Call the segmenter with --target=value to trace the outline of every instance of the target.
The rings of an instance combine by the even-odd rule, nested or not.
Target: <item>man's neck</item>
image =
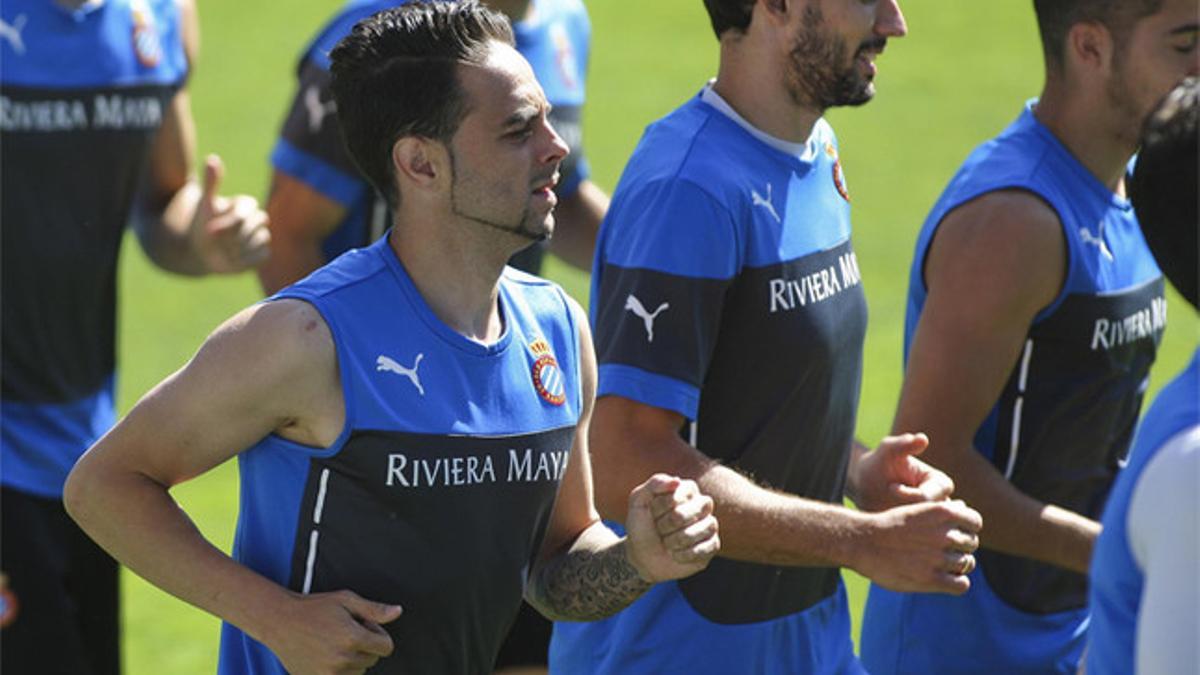
[[[809,138],[815,123],[824,112],[797,105],[785,87],[784,65],[747,39],[727,38],[721,42],[720,65],[713,89],[743,118],[760,131],[785,141],[803,143]]]
[[[397,221],[390,234],[389,244],[425,301],[439,319],[452,329],[470,339],[483,344],[492,344],[503,334],[503,322],[498,303],[499,279],[509,256],[499,252],[488,250],[468,238],[454,237],[450,227],[438,230],[435,236],[427,236],[432,231]]]
[[[1124,178],[1129,161],[1136,149],[1136,140],[1122,137],[1120,122],[1109,112],[1112,106],[1099,93],[1089,97],[1056,78],[1050,78],[1047,83],[1033,113],[1039,122],[1050,130],[1055,136],[1083,166],[1114,193],[1124,195]]]

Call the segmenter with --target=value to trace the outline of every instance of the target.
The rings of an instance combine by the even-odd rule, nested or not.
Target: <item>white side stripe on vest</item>
[[[309,549],[307,554],[305,576],[302,590],[302,594],[309,594],[311,588],[315,561],[319,536],[319,532],[316,527],[320,524],[326,495],[329,475],[329,469],[325,468],[322,472],[313,518],[314,527],[310,535]]]
[[[1005,472],[1005,478],[1011,480],[1017,457],[1019,446],[1023,400],[1026,388],[1029,367],[1033,345],[1033,339],[1027,339],[1022,359],[1018,383],[1018,394],[1014,406],[1009,455]]]

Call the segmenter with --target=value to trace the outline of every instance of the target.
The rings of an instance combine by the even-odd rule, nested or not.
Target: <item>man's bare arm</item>
[[[976,533],[982,527],[977,514],[959,502],[945,501],[908,505],[877,513],[862,513],[837,505],[808,499],[766,488],[695,450],[677,435],[683,418],[676,413],[615,396],[605,396],[598,401],[591,439],[599,510],[607,518],[622,520],[621,494],[640,475],[657,471],[692,479],[716,502],[715,513],[722,526],[722,555],[733,559],[787,566],[847,566],[893,589],[961,593],[970,588],[965,573],[975,566],[970,554],[978,544]]]
[[[257,269],[263,291],[269,295],[303,278],[327,262],[322,249],[322,243],[345,218],[346,208],[298,179],[277,170],[274,174],[267,206],[271,234],[270,255]]]
[[[704,568],[720,546],[712,500],[701,495],[693,482],[656,474],[626,494],[627,537],[619,537],[601,522],[593,504],[593,490],[588,448],[588,426],[591,420],[596,384],[594,349],[584,313],[572,303],[580,331],[580,352],[583,402],[579,425],[542,549],[530,575],[526,598],[547,617],[557,620],[593,620],[609,616],[633,602],[655,582],[688,576]]]
[[[592,265],[596,239],[599,228],[609,204],[609,197],[597,186],[589,180],[584,180],[572,195],[562,200],[555,209],[555,218],[556,222],[554,235],[550,240],[550,252],[574,267],[589,272]]]
[[[311,672],[320,666],[373,661],[391,652],[391,641],[384,633],[366,627],[395,619],[400,609],[365,600],[348,592],[300,596],[230,559],[205,539],[171,497],[169,488],[218,465],[273,431],[296,442],[319,447],[331,443],[341,431],[344,415],[332,337],[316,310],[300,301],[279,301],[246,309],[216,330],[190,362],[146,395],[131,412],[82,457],[69,477],[63,494],[67,510],[86,532],[123,564],[164,590],[239,627],[272,649],[292,672]]]
[[[174,273],[194,275],[241,272],[265,259],[270,235],[266,227],[266,214],[258,208],[257,201],[245,194],[226,198],[218,192],[225,168],[217,156],[208,156],[202,185],[192,176],[195,157],[195,128],[187,89],[180,89],[169,103],[151,149],[148,170],[138,195],[135,218],[135,229],[144,250],[155,264]],[[199,40],[195,8],[193,0],[180,0],[182,30],[188,60],[194,64]]]
[[[955,210],[942,222],[927,255],[925,274],[928,297],[914,336],[894,427],[900,429],[920,428],[928,433],[932,443],[922,457],[948,473],[954,481],[957,494],[981,512],[988,526],[981,544],[1010,554],[1029,557],[1085,573],[1100,524],[1065,509],[1035,500],[1014,487],[973,446],[973,436],[995,403],[1019,357],[1029,327],[1037,313],[1052,302],[1061,289],[1065,273],[1065,243],[1056,213],[1030,193],[1012,191],[987,194]]]

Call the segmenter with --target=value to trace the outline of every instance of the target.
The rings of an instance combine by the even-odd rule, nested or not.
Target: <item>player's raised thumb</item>
[[[215,211],[219,187],[224,175],[225,169],[223,162],[217,154],[211,154],[206,157],[205,164],[204,178],[202,188],[202,200],[208,205],[210,209]]]
[[[341,598],[343,606],[358,620],[383,625],[396,620],[402,613],[402,606],[377,602],[365,599],[351,592],[346,592]]]
[[[892,451],[910,455],[919,455],[929,446],[929,440],[927,435],[923,433],[906,433],[891,438],[894,443],[892,447]]]

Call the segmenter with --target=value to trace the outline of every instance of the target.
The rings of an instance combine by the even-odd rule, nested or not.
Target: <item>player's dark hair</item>
[[[750,24],[755,0],[704,0],[705,7],[709,15],[713,30],[718,39],[728,30],[734,30],[743,33],[747,30]]]
[[[1122,50],[1135,23],[1146,16],[1156,13],[1161,7],[1163,0],[1033,0],[1047,66],[1057,68],[1062,67],[1067,35],[1071,27],[1079,23],[1094,22],[1104,25],[1113,37],[1119,54]]]
[[[1198,168],[1198,130],[1200,123],[1200,80],[1194,77],[1185,80],[1170,93],[1148,119],[1143,130],[1142,145],[1130,185],[1130,195],[1145,237],[1163,273],[1185,299],[1195,307],[1200,308],[1200,284],[1197,279],[1200,268],[1200,226]]]
[[[395,141],[406,136],[417,136],[448,143],[468,111],[458,75],[458,65],[483,63],[492,41],[513,45],[513,33],[507,19],[472,0],[460,2],[411,2],[378,13],[360,21],[330,53],[333,96],[336,102],[339,123],[347,148],[361,171],[394,209],[399,201],[391,155]]]

